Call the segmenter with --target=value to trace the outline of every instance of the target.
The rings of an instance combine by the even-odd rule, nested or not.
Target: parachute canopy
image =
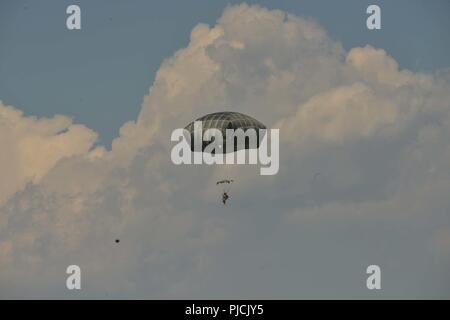
[[[234,181],[232,179],[230,180],[223,180],[217,181],[216,185],[217,183],[217,185],[222,184],[230,184]]]
[[[234,181],[235,180],[229,179],[223,179],[225,180],[220,180],[216,182],[216,185],[219,190],[221,190],[221,193],[227,193],[229,192]]]
[[[223,153],[232,152],[244,149],[250,149],[250,143],[248,137],[245,137],[245,142],[240,144],[236,136],[234,139],[234,150],[226,150],[226,130],[229,129],[236,130],[241,129],[245,132],[250,129],[254,129],[256,132],[256,147],[258,148],[263,137],[260,134],[259,129],[266,129],[266,126],[257,120],[247,115],[236,112],[216,112],[203,116],[188,124],[185,128],[190,134],[191,148],[192,151],[201,151],[199,150],[194,150],[194,136],[199,133],[195,133],[194,126],[195,121],[200,121],[202,125],[202,137],[206,130],[213,128],[221,131],[224,141],[224,145],[221,145],[220,150],[216,150],[217,153]],[[211,141],[202,141],[202,153],[205,149],[205,147],[211,143]]]

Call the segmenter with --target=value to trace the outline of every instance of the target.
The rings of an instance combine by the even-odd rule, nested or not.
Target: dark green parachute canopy
[[[257,136],[257,146],[258,148],[263,137],[264,136],[260,136],[259,129],[266,129],[266,126],[257,120],[247,115],[236,112],[217,112],[203,116],[188,124],[185,128],[190,134],[191,150],[194,151],[194,121],[202,121],[202,135],[207,129],[214,128],[220,130],[222,133],[224,141],[224,145],[222,146],[221,150],[217,150],[217,153],[223,153],[232,152],[243,149],[249,149],[249,139],[245,138],[245,145],[237,145],[237,138],[235,138],[235,143],[234,150],[226,150],[226,129],[232,129],[234,130],[241,129],[245,132],[250,129],[255,129]],[[204,151],[205,147],[212,142],[210,141],[204,141],[202,145],[202,151]]]

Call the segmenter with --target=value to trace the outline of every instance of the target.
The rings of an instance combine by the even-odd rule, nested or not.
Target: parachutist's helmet
[[[212,141],[202,141],[202,150],[195,150],[194,137],[199,140],[203,136],[206,130],[213,128],[221,131],[223,138],[223,144],[215,151],[218,153],[226,153],[246,149],[258,148],[264,135],[260,135],[259,129],[266,129],[266,126],[257,120],[247,115],[236,112],[218,112],[205,115],[188,124],[185,128],[190,133],[190,145],[192,151],[199,151],[203,152],[205,149]],[[235,131],[240,129],[245,133],[244,141],[240,141],[237,136],[233,136],[234,142],[234,150],[227,150],[226,146],[227,144],[227,139],[226,130],[231,129]],[[199,132],[195,132],[194,127],[195,121],[201,121],[202,127],[201,137]],[[256,140],[253,145],[251,138],[246,134],[250,134],[249,129],[254,129],[256,134]]]

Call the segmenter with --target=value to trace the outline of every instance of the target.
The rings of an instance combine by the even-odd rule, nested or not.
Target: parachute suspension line
[[[229,193],[231,189],[232,184],[231,183],[229,184],[224,185],[224,192]]]

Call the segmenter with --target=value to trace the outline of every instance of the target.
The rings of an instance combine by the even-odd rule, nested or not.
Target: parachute
[[[230,184],[235,180],[230,179],[232,180],[223,180],[217,181],[216,185],[217,183],[217,185],[219,184],[223,184],[225,183]]]
[[[217,129],[221,131],[223,139],[223,145],[211,152],[223,153],[222,154],[234,152],[241,150],[250,149],[255,145],[250,143],[250,137],[245,136],[243,144],[236,136],[231,136],[233,140],[234,149],[227,150],[227,143],[228,145],[226,130],[241,130],[245,133],[251,129],[255,130],[256,136],[256,148],[259,148],[261,142],[264,137],[265,131],[259,131],[267,129],[265,125],[259,121],[247,115],[236,112],[217,112],[215,113],[207,114],[189,123],[185,128],[189,137],[190,145],[192,152],[205,152],[205,148],[213,141],[205,141],[202,139],[207,129]],[[216,182],[216,185],[221,189],[222,197],[222,201],[224,205],[229,197],[228,194],[234,181],[231,179],[224,179]],[[201,150],[196,150],[194,141],[197,139],[199,134],[201,134],[200,140],[202,141]],[[201,130],[195,130],[195,122],[197,121],[201,122],[202,128],[201,132],[196,132]]]
[[[202,150],[194,150],[194,137],[199,134],[194,129],[194,123],[197,121],[201,122],[202,126],[202,137],[207,129],[216,129],[220,130],[224,139],[224,144],[221,148],[221,150],[214,150],[218,153],[227,153],[245,149],[250,149],[250,142],[247,136],[244,143],[239,145],[236,137],[234,137],[234,150],[227,150],[226,146],[227,142],[226,135],[226,130],[229,129],[236,130],[241,129],[244,133],[253,128],[256,132],[256,148],[258,148],[263,137],[259,131],[261,129],[266,129],[266,126],[257,120],[247,115],[236,112],[216,112],[201,117],[188,124],[185,128],[188,132],[190,136],[190,146],[192,151],[199,151],[204,152],[206,146],[210,144],[210,141],[202,141]]]
[[[233,180],[223,179],[225,180],[220,180],[216,182],[216,186],[220,186],[222,190],[221,189],[222,198],[222,202],[225,206],[227,201],[230,198],[228,193],[229,193],[232,184],[234,180]]]
[[[217,181],[216,184],[220,189],[221,187],[222,193],[228,193],[230,191],[232,183],[235,181],[231,179],[231,180],[224,179],[224,180]]]

